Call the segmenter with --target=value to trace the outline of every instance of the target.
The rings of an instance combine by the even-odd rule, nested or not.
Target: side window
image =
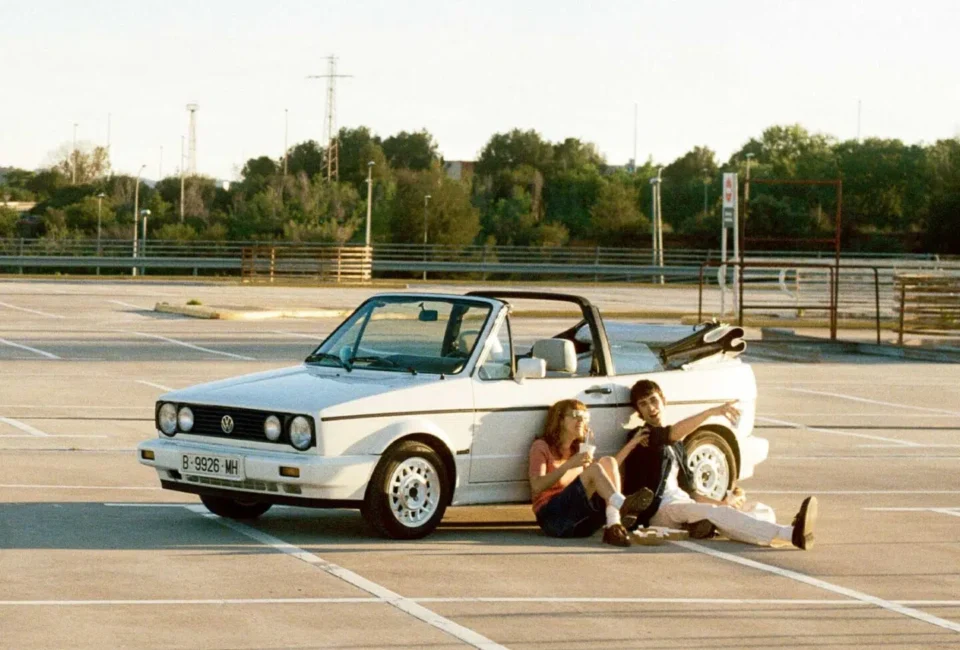
[[[511,378],[512,360],[512,353],[509,320],[505,319],[489,337],[486,351],[478,371],[479,378],[483,380],[494,380],[507,379]]]

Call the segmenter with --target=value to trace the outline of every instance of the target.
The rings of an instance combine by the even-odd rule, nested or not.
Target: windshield
[[[491,311],[490,304],[470,300],[397,296],[376,297],[366,302],[306,359],[307,363],[344,368],[348,371],[359,368],[411,373],[454,374],[461,372],[472,353]]]

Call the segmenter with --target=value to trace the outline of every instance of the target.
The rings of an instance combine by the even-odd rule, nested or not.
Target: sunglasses
[[[582,410],[574,410],[567,413],[567,416],[576,419],[583,421],[584,423],[588,423],[590,420],[590,415],[588,411]]]

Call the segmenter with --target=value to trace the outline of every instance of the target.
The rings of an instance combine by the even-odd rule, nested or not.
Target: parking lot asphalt
[[[154,471],[137,464],[133,450],[139,441],[153,436],[154,400],[167,389],[296,363],[338,323],[336,319],[290,319],[246,322],[198,320],[151,311],[159,300],[294,303],[354,307],[370,290],[215,287],[186,283],[83,283],[0,281],[0,648],[575,648],[960,647],[960,366],[833,353],[793,361],[748,353],[759,383],[757,434],[770,440],[770,457],[744,485],[748,498],[770,505],[787,524],[804,496],[815,493],[821,502],[816,547],[813,551],[760,548],[719,539],[616,550],[593,540],[554,540],[541,535],[527,506],[452,507],[434,535],[414,543],[374,538],[357,511],[275,507],[255,523],[237,523],[213,517],[190,495],[161,491]],[[598,290],[598,304],[650,299],[643,291]]]

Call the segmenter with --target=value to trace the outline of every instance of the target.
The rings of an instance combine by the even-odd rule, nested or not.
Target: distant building
[[[475,161],[444,161],[444,170],[448,178],[459,181],[468,181],[472,179],[474,173]]]

